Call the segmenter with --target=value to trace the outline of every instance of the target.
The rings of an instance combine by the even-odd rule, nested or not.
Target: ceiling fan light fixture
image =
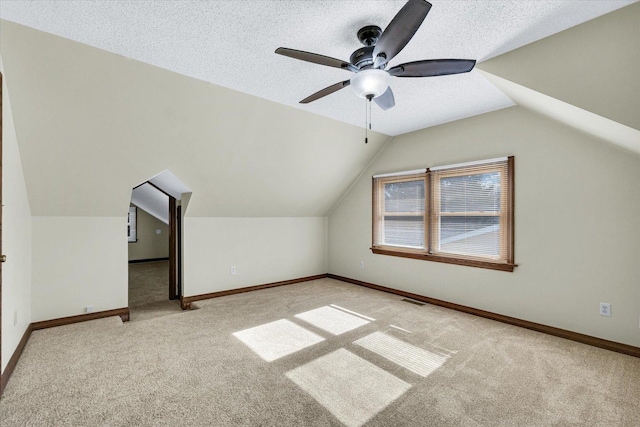
[[[388,89],[390,76],[386,71],[378,69],[368,69],[360,71],[353,76],[350,81],[350,85],[358,96],[362,98],[375,98],[383,94]]]

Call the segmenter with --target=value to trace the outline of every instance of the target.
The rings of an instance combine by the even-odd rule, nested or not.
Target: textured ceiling
[[[0,4],[0,18],[12,21],[189,76],[362,127],[365,119],[365,101],[355,96],[349,88],[307,105],[299,105],[298,101],[327,86],[351,77],[349,72],[299,61],[274,54],[274,50],[280,46],[313,52],[345,60],[360,46],[355,34],[360,27],[373,24],[384,29],[406,0],[354,1],[198,1],[21,1],[3,0]],[[423,59],[462,58],[483,61],[627,5],[633,1],[486,0],[444,1],[432,0],[433,7],[421,27],[406,48],[389,65]],[[373,106],[373,129],[389,135],[395,135],[513,105],[510,99],[475,70],[465,75],[410,79],[391,78],[397,106],[386,113]]]

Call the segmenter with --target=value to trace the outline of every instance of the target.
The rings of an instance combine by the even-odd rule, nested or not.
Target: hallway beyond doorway
[[[169,271],[169,261],[157,261],[155,262],[133,263],[129,264],[129,307],[131,311],[131,321],[136,321],[149,319],[177,313],[181,311],[179,300],[169,300],[167,294]]]

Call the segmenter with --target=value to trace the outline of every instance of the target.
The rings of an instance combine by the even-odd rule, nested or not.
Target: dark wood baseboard
[[[120,316],[123,322],[129,321],[130,317],[130,311],[128,307],[123,308],[97,312],[49,320],[30,323],[27,328],[21,340],[15,350],[4,371],[0,377],[0,396],[1,396],[18,361],[25,347],[32,332],[36,330],[60,326],[102,318],[114,316]]]
[[[497,321],[544,333],[612,351],[640,358],[640,347],[636,347],[583,334],[507,316],[428,297],[421,295],[403,291],[353,279],[332,274],[328,274],[327,277],[345,282],[362,286],[390,293],[435,305],[451,309]]]
[[[241,293],[264,289],[274,287],[287,285],[326,278],[328,274],[321,274],[319,275],[311,276],[300,278],[277,282],[234,289],[192,296],[180,297],[181,307],[184,310],[190,309],[191,303],[195,301],[219,297]]]
[[[190,309],[190,304],[195,301],[291,284],[320,279],[327,277],[337,280],[397,295],[439,306],[536,331],[624,354],[640,358],[640,348],[562,329],[494,313],[437,299],[424,296],[333,274],[323,274],[318,275],[254,286],[180,298],[182,309]],[[65,325],[117,315],[124,321],[129,321],[129,307],[117,309],[31,323],[27,328],[0,378],[0,396],[1,396],[33,330]]]
[[[164,257],[162,258],[153,258],[147,259],[133,260],[129,260],[128,262],[129,264],[138,263],[152,262],[163,261],[168,261],[169,259],[168,257]]]
[[[29,324],[26,329],[20,341],[8,363],[4,371],[0,377],[0,397],[1,397],[10,378],[26,345],[29,338],[33,330],[32,324]]]
[[[129,321],[130,315],[130,311],[128,307],[123,308],[89,313],[73,316],[42,321],[32,323],[31,325],[33,330],[36,330],[54,327],[66,325],[113,316],[120,316],[123,322]]]

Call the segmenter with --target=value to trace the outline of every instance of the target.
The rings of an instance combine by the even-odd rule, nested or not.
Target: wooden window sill
[[[431,261],[452,264],[503,271],[512,272],[517,265],[518,264],[500,263],[489,261],[450,257],[424,253],[422,252],[414,252],[398,250],[393,250],[373,247],[371,249],[374,254],[386,255],[393,256]]]

